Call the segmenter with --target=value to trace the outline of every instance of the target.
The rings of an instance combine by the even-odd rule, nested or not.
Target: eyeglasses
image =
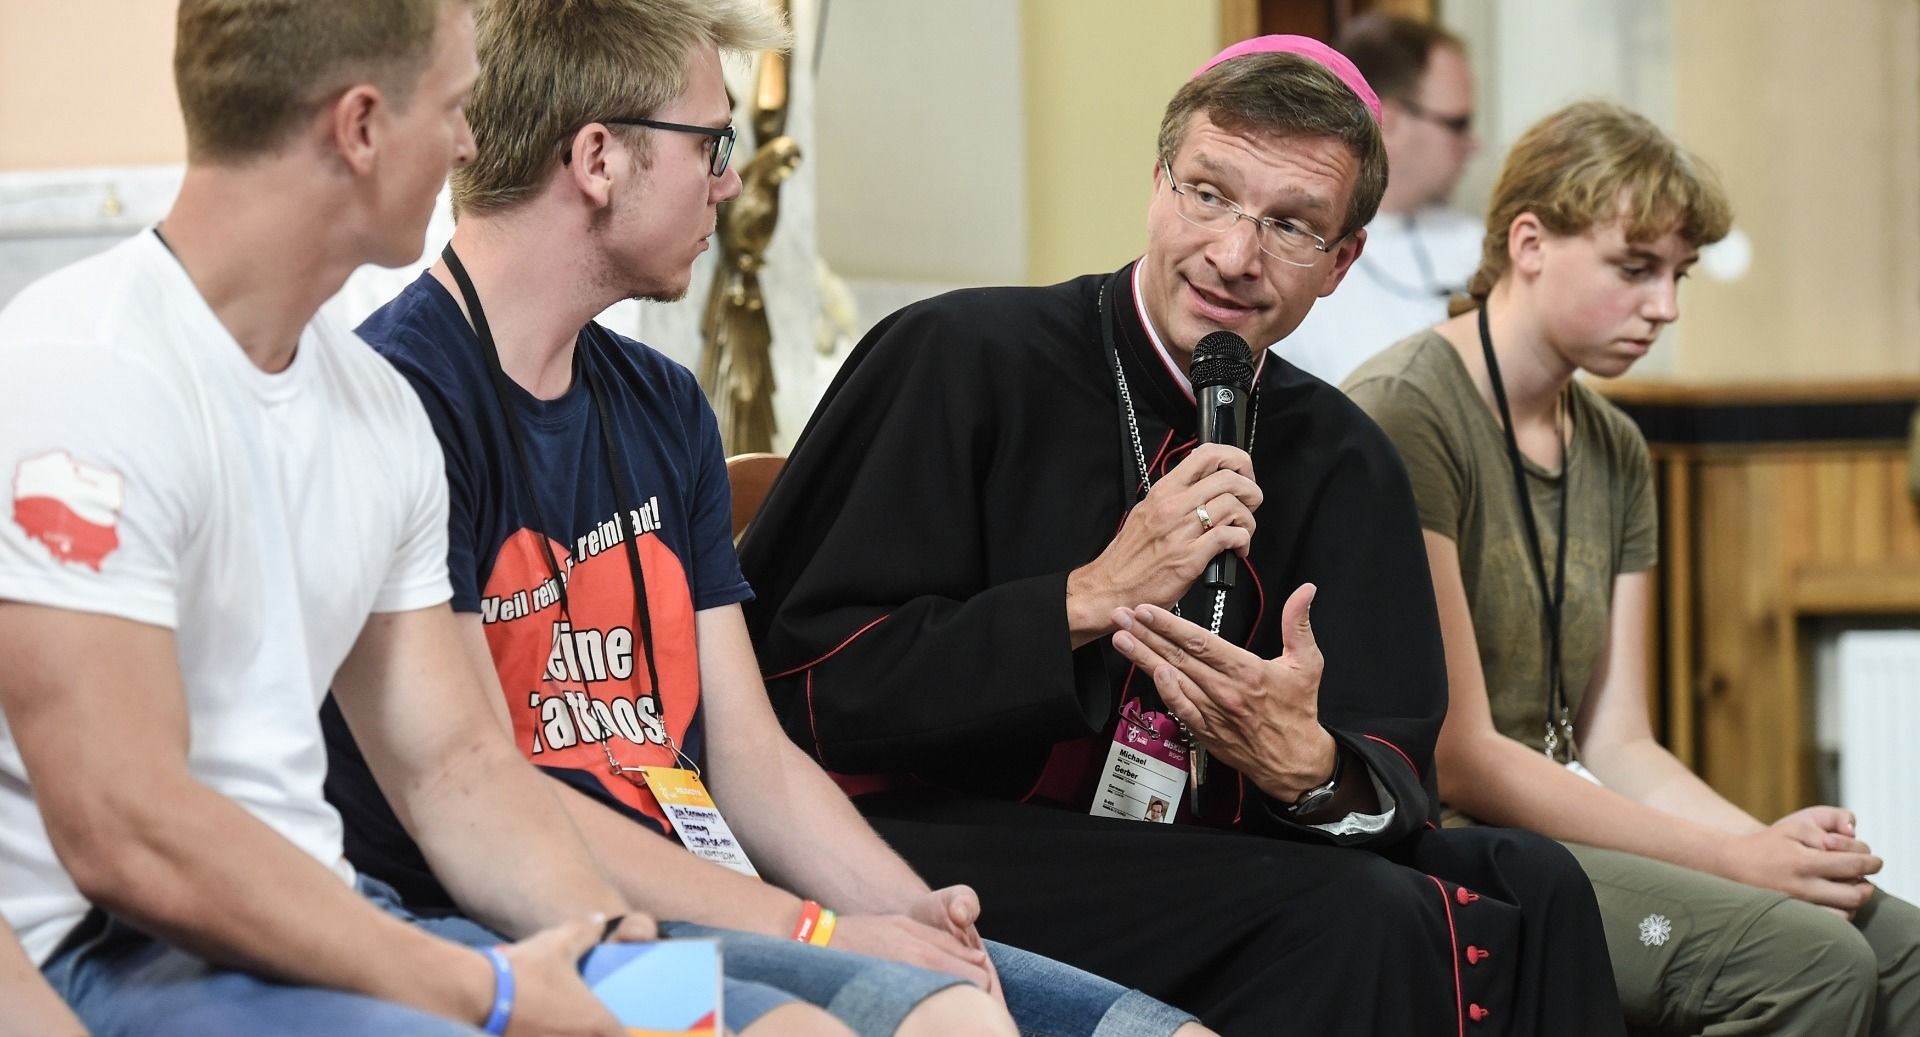
[[[1262,253],[1294,266],[1309,267],[1316,265],[1321,255],[1329,253],[1341,238],[1332,243],[1293,221],[1274,218],[1259,218],[1247,213],[1233,202],[1213,192],[1176,179],[1168,163],[1163,159],[1162,166],[1176,200],[1176,211],[1187,223],[1221,235],[1244,219],[1253,222],[1257,229],[1257,241]]]
[[[1471,132],[1473,116],[1471,112],[1454,116],[1442,115],[1409,100],[1393,99],[1392,103],[1396,104],[1418,119],[1429,122],[1441,127],[1457,137],[1464,137]]]
[[[616,117],[596,121],[611,125],[632,125],[677,132],[697,134],[711,138],[709,143],[710,153],[709,172],[712,177],[720,177],[726,172],[737,135],[735,127],[730,125],[722,129],[661,121],[637,117]],[[570,151],[562,154],[563,165],[570,163]]]

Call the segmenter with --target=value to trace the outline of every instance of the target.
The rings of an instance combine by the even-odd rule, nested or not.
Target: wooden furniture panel
[[[1698,711],[1670,725],[1670,737],[1693,742],[1692,764],[1716,789],[1758,816],[1769,819],[1815,801],[1817,791],[1811,737],[1812,691],[1802,627],[1809,617],[1833,615],[1920,615],[1920,520],[1906,490],[1905,448],[1891,444],[1877,448],[1738,452],[1668,461],[1691,468],[1691,494],[1666,515],[1670,543],[1686,543],[1694,556],[1673,558],[1669,580],[1688,588],[1695,607],[1664,618],[1665,636],[1695,640],[1699,662],[1693,694]],[[1669,666],[1669,678],[1685,679],[1685,670]]]
[[[1767,820],[1809,804],[1819,796],[1807,622],[1828,617],[1910,617],[1920,622],[1920,514],[1909,491],[1908,422],[1920,397],[1920,380],[1890,380],[1866,383],[1700,386],[1641,383],[1602,385],[1603,391],[1638,421],[1649,437],[1661,500],[1661,559],[1655,659],[1656,728],[1676,754],[1736,804]]]

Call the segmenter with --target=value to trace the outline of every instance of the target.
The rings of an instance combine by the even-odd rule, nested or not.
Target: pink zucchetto
[[[1240,41],[1219,52],[1194,73],[1195,78],[1225,61],[1251,54],[1268,53],[1290,53],[1300,55],[1324,66],[1351,89],[1368,109],[1377,124],[1381,118],[1381,101],[1354,64],[1345,56],[1321,41],[1298,35],[1267,35]]]

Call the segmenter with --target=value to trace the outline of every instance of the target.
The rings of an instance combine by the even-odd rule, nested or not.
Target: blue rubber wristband
[[[515,999],[515,978],[511,961],[499,946],[491,946],[483,949],[493,969],[496,985],[491,1010],[483,1028],[485,1033],[492,1035],[503,1035],[510,1021]]]

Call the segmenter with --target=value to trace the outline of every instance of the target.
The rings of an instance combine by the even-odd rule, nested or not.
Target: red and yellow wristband
[[[804,900],[801,913],[792,935],[793,940],[817,946],[827,946],[831,940],[837,925],[837,914],[812,900]]]

